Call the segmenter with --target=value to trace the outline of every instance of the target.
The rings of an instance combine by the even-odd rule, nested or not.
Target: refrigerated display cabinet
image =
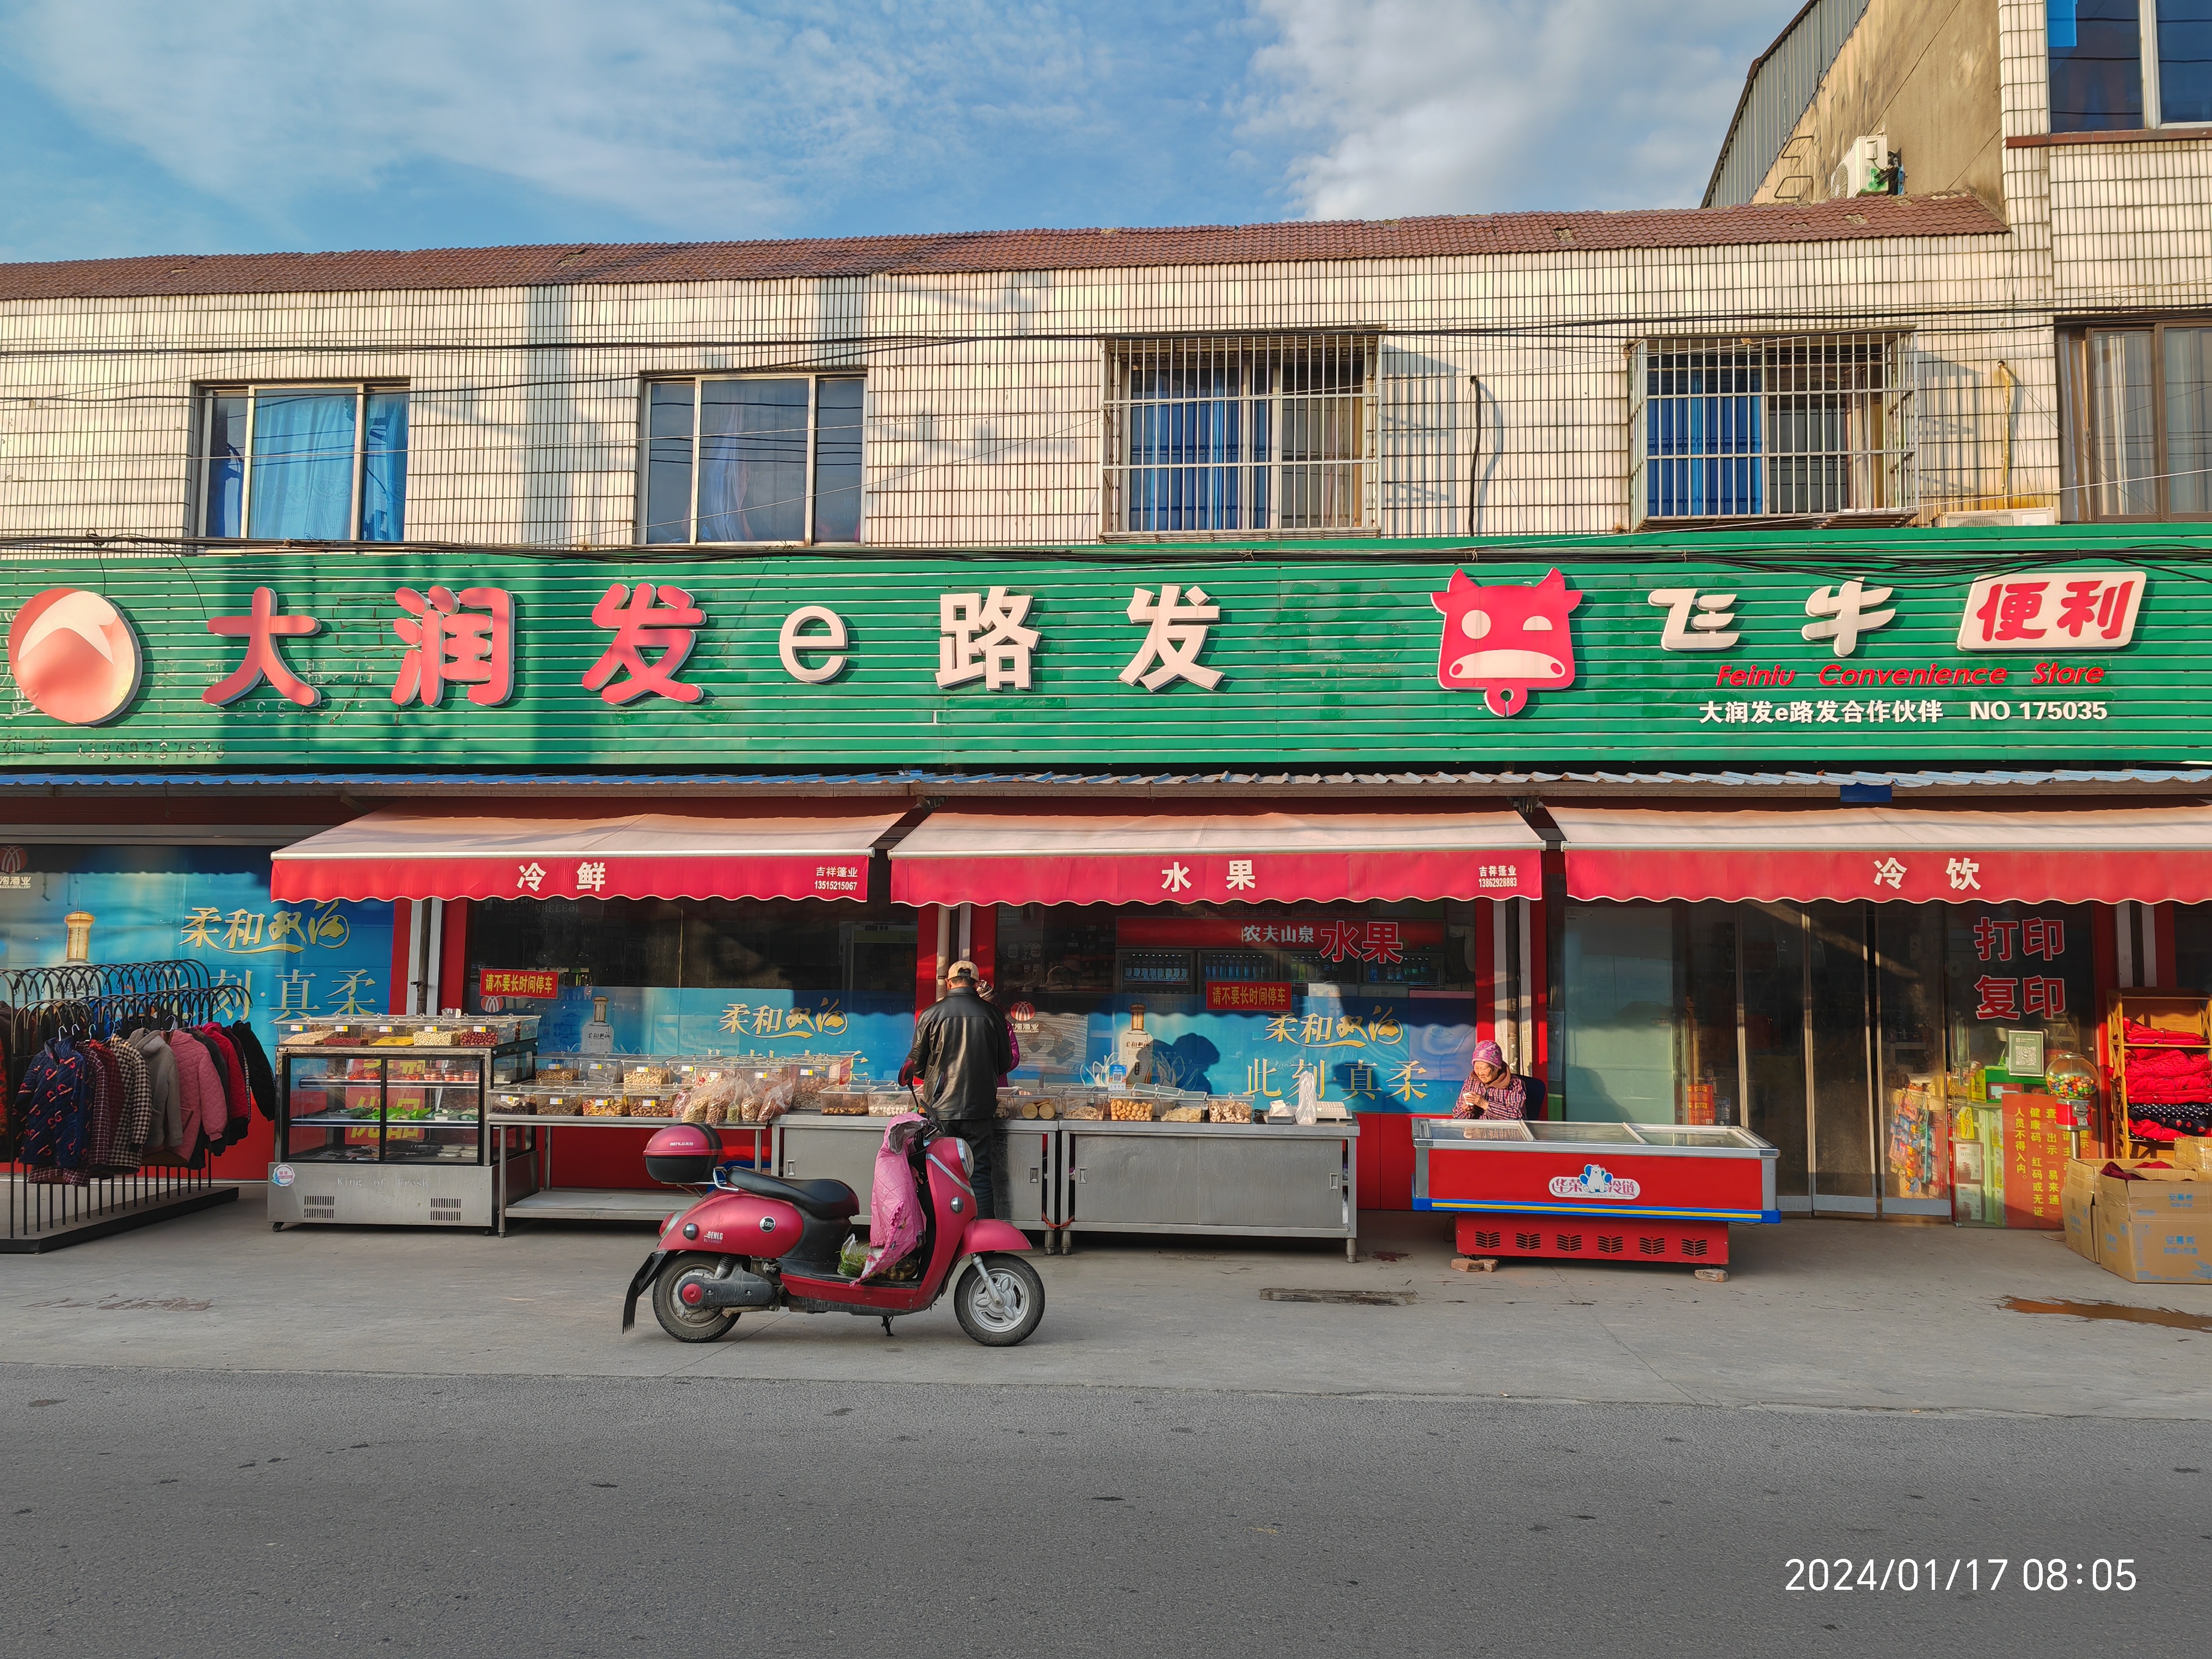
[[[529,1078],[534,1067],[535,1040],[518,1040],[483,1047],[433,1047],[375,1044],[281,1048],[276,1154],[269,1170],[269,1215],[273,1227],[305,1223],[494,1226],[495,1219],[494,1149],[486,1121],[489,1097],[495,1089]],[[534,1146],[502,1148],[507,1192],[528,1191],[535,1186]]]

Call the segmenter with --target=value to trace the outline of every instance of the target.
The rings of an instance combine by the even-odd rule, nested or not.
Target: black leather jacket
[[[915,1042],[900,1073],[902,1082],[919,1079],[923,1102],[930,1115],[942,1121],[995,1117],[997,1082],[1014,1064],[1004,1017],[969,989],[953,989],[918,1018]]]

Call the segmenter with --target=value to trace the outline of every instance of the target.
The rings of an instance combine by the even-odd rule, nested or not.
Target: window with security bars
[[[1917,506],[1912,434],[1913,404],[1904,338],[1891,334],[1649,341],[1637,346],[1632,370],[1632,510],[1640,521],[1761,519],[1814,520],[1863,513],[1910,517]]]
[[[1186,338],[1110,343],[1108,351],[1104,528],[1109,534],[1199,536],[1366,532],[1375,524],[1375,339],[1365,335],[1285,337]]]

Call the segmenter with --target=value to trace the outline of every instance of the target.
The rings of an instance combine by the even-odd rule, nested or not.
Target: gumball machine
[[[2094,1128],[2095,1110],[2100,1090],[2096,1069],[2085,1057],[2069,1048],[2056,1048],[2047,1060],[2045,1076],[2045,1091],[2060,1103],[2070,1131],[2072,1156],[2078,1159],[2081,1155],[2084,1133]]]

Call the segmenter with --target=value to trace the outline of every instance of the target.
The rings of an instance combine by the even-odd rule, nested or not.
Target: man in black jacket
[[[973,1154],[976,1216],[994,1215],[996,1092],[1000,1080],[1013,1066],[1012,1046],[1004,1018],[976,994],[977,970],[972,962],[961,960],[947,969],[947,994],[919,1018],[915,1044],[898,1075],[901,1083],[918,1083],[926,1111],[968,1143]]]

